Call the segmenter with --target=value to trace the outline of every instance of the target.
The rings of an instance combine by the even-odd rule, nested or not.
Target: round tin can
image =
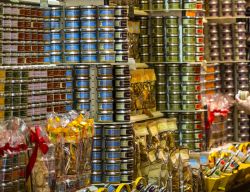
[[[115,149],[117,150],[107,150],[105,153],[105,160],[108,161],[116,160],[120,160],[121,156],[121,154],[120,149]]]
[[[127,40],[119,40],[115,41],[115,51],[123,51],[127,52],[128,50],[129,45]]]
[[[194,113],[183,113],[181,114],[182,120],[183,121],[188,122],[192,122],[193,124],[193,121],[199,121],[195,123],[197,124],[201,124],[201,122],[200,122],[202,119],[202,113],[200,112],[196,112]]]
[[[115,76],[130,76],[130,73],[129,66],[125,65],[118,65],[116,66],[115,67]]]
[[[121,165],[121,161],[117,160],[118,161],[106,161],[104,164],[104,172],[120,172]]]
[[[65,22],[65,29],[79,29],[80,27],[80,23],[79,19],[71,18],[70,19],[66,19]]]
[[[201,101],[201,97],[202,99],[201,94],[196,93],[194,94],[182,94],[182,100],[185,101]]]
[[[114,29],[99,29],[99,40],[103,41],[107,41],[108,40],[113,41],[114,39],[115,34]]]
[[[112,89],[100,88],[101,89],[97,89],[98,100],[112,100],[113,98],[113,91]]]
[[[129,99],[123,99],[121,100],[116,100],[115,104],[116,108],[116,110],[130,110],[131,108],[131,100]]]
[[[52,7],[50,13],[50,17],[53,18],[59,19],[61,16],[62,11],[60,7]]]
[[[120,127],[116,125],[105,125],[104,128],[104,135],[107,137],[120,137],[120,132],[121,134]]]
[[[92,146],[93,144],[93,149],[97,149],[97,150],[102,148],[102,138],[100,137],[95,137],[93,138],[93,142]]]
[[[116,77],[115,82],[115,87],[120,88],[129,88],[130,86],[130,78],[132,77],[128,76],[126,77]]]
[[[79,100],[76,105],[76,109],[79,111],[89,111],[90,109],[90,101],[88,100]]]
[[[115,15],[115,8],[114,6],[102,5],[103,6],[98,6],[98,9],[99,17],[114,17]]]
[[[116,17],[115,20],[115,25],[114,23],[115,28],[127,28],[128,26],[128,17]]]
[[[177,36],[179,31],[178,27],[173,27],[169,28],[166,28],[166,35],[168,36],[173,35]]]
[[[133,170],[134,164],[134,160],[132,159],[122,159],[121,162],[121,171]]]
[[[127,6],[116,6],[115,9],[115,15],[114,13],[115,17],[128,17],[128,11],[129,7]]]
[[[191,82],[191,83],[182,84],[182,86],[181,87],[183,92],[194,92],[201,91],[201,85],[199,83],[195,84]]]
[[[181,125],[181,129],[184,130],[189,131],[200,130],[202,129],[202,125],[200,121],[194,121],[191,119],[186,120],[188,121],[182,121]]]
[[[109,149],[120,149],[121,145],[121,138],[119,137],[112,137],[108,136],[110,137],[106,137],[105,144],[106,148]]]
[[[68,41],[75,41],[79,42],[80,36],[79,29],[67,29],[69,30],[65,30],[64,35],[65,33],[65,40]]]
[[[97,121],[102,123],[106,123],[113,122],[113,113],[106,111],[101,111],[103,112],[98,112],[97,117]]]
[[[115,22],[114,17],[99,17],[99,28],[114,28],[115,24]]]
[[[79,92],[75,92],[76,98],[82,100],[89,100],[90,98],[90,92],[88,91],[83,91]]]
[[[130,115],[131,111],[127,111],[121,110],[118,111],[117,109],[115,116],[115,120],[118,122],[129,122],[130,120]]]
[[[85,29],[91,29],[95,30],[97,27],[97,21],[95,17],[81,17],[81,23],[79,27],[84,30]]]
[[[57,30],[53,30],[51,31],[50,40],[53,42],[61,42],[61,32]]]
[[[103,52],[99,52],[99,62],[104,63],[115,63],[116,56],[116,52],[112,51],[101,51]]]
[[[65,52],[72,52],[79,53],[80,51],[80,44],[79,43],[75,43],[71,41],[65,41],[64,45],[65,43]]]
[[[133,181],[133,177],[134,173],[133,171],[123,171],[125,172],[121,172],[121,182],[124,183],[129,183]]]
[[[97,15],[97,7],[92,5],[84,5],[86,6],[81,6],[80,9],[81,13],[81,17],[96,17]]]
[[[80,66],[76,66],[75,69],[74,73],[76,77],[76,78],[81,77],[89,77],[90,71],[89,66],[87,65],[82,65]]]
[[[55,30],[60,30],[61,28],[61,24],[59,20],[55,19],[51,19],[50,22],[50,29]],[[47,27],[46,28],[47,30]]]
[[[79,52],[66,52],[64,53],[65,63],[80,63],[81,59],[80,58]]]
[[[182,131],[182,140],[193,140],[194,138],[194,132],[192,131]]]
[[[106,183],[115,184],[119,184],[121,181],[121,177],[120,172],[116,173],[117,172],[111,172],[107,173],[104,177],[104,182]]]
[[[179,52],[179,45],[177,44],[170,44],[170,45],[166,47],[166,54],[168,55],[169,54],[173,54],[171,53],[175,54],[178,54]]]
[[[94,125],[94,137],[102,137],[102,133],[103,127],[99,125]]]
[[[98,173],[102,172],[103,168],[102,165],[102,161],[96,160],[92,161],[92,165],[91,163],[92,167],[92,171],[94,172],[98,172]]]
[[[88,40],[92,40],[96,41],[97,37],[97,32],[95,31],[87,31],[81,30],[81,40],[85,41]]]
[[[126,29],[116,29],[115,32],[115,39],[125,39],[125,41],[128,37],[128,33]]]
[[[62,63],[62,57],[60,53],[56,53],[58,54],[54,54],[50,56],[50,62],[54,64],[57,64]]]
[[[171,92],[173,93],[169,93],[169,100],[170,102],[175,101],[181,101],[181,92]]]
[[[182,22],[183,26],[195,26],[196,24],[196,18],[187,16],[182,18]]]
[[[81,52],[96,52],[97,50],[97,41],[93,40],[84,40],[86,41],[81,41],[81,46],[80,44],[81,48]]]
[[[96,63],[98,61],[97,56],[97,52],[82,52],[81,55],[81,62],[86,63]]]
[[[91,179],[91,183],[96,184],[102,183],[102,173],[100,172],[101,173],[97,172],[92,172]]]
[[[113,111],[113,101],[111,100],[99,100],[98,103],[98,110],[101,111]]]
[[[65,17],[68,18],[79,18],[80,16],[80,11],[79,7],[75,7],[71,6],[73,7],[66,7],[65,10]]]
[[[87,88],[89,88],[90,83],[88,78],[84,78],[86,79],[79,79],[75,81],[75,85],[76,89]]]
[[[122,125],[121,126],[120,131],[120,135],[123,136],[129,136],[133,135],[133,129],[131,124],[124,124]]]
[[[187,147],[191,150],[194,149],[195,145],[194,144],[194,140],[183,140],[182,142],[183,146]]]
[[[118,99],[130,99],[131,94],[130,89],[131,88],[116,88],[115,94],[115,98]]]
[[[97,78],[97,84],[98,88],[112,88],[113,86],[113,79],[109,77],[101,77]]]
[[[100,77],[106,76],[107,78],[107,76],[112,77],[113,75],[113,69],[112,65],[98,65],[97,68],[97,76],[101,76]]]
[[[121,148],[131,148],[129,147],[133,146],[133,136],[125,136],[121,137],[121,146],[120,144]]]
[[[193,74],[183,73],[181,77],[182,81],[185,82],[200,82],[200,74],[196,75],[198,74]]]
[[[171,26],[178,26],[178,16],[169,16],[165,17],[165,19],[166,25]]]
[[[114,51],[114,41],[109,41],[105,40],[107,41],[99,41],[98,45],[99,51]]]
[[[202,107],[202,105],[200,101],[199,102],[185,101],[186,102],[182,104],[183,111],[184,110],[200,110]]]
[[[115,62],[128,62],[128,51],[116,51],[115,60]]]
[[[163,0],[156,0],[158,1],[153,1],[152,4],[152,9],[155,10],[160,10],[164,9],[165,5],[164,7],[165,3]]]

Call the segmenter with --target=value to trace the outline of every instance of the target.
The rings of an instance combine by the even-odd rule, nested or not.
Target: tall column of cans
[[[247,48],[246,39],[247,41],[246,32],[246,22],[237,22],[231,27],[234,27],[234,39],[233,37],[234,45],[234,60],[246,60],[247,52]]]
[[[233,45],[232,41],[233,37],[232,25],[229,23],[225,23],[221,25],[220,24],[221,31],[220,35],[221,42],[223,46],[221,48],[221,59],[224,61],[229,61],[233,60],[233,55],[234,57],[233,50]]]
[[[157,111],[165,111],[167,108],[167,100],[168,102],[167,95],[168,97],[166,81],[167,72],[167,68],[166,64],[155,64],[156,82],[156,107]]]
[[[178,17],[176,16],[169,16],[165,17],[166,28],[165,31],[165,47],[166,61],[169,62],[175,62],[179,61],[179,24]]]
[[[139,57],[141,62],[148,62],[149,60],[150,49],[149,42],[149,32],[148,28],[149,24],[149,18],[147,17],[140,17],[140,27],[139,44]]]
[[[220,59],[220,49],[219,32],[219,25],[216,23],[209,23],[208,26],[209,45],[209,57],[207,57],[207,60],[215,61],[219,61]]]

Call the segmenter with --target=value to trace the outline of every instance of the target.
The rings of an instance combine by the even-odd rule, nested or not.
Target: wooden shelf
[[[139,16],[148,16],[148,13],[146,11],[140,10],[134,10],[134,15]]]

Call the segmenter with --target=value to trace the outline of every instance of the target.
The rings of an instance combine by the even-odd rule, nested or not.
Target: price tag
[[[194,11],[186,11],[186,16],[195,17],[196,16],[196,12]]]

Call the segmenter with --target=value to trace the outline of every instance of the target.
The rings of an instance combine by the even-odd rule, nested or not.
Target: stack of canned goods
[[[239,141],[245,142],[243,141],[249,141],[250,137],[249,133],[250,135],[249,119],[248,115],[244,112],[246,111],[238,111],[238,120],[239,136]]]
[[[236,89],[235,91],[234,78],[234,65],[230,63],[226,64],[226,63],[222,65],[223,69],[223,73],[222,75],[223,83],[223,92],[232,97],[234,97],[235,93]]]
[[[222,0],[224,1],[216,0],[209,0],[207,4],[207,10],[208,16],[214,17],[218,17],[220,16],[224,17],[237,16],[245,16],[246,10],[246,1],[244,0],[236,0],[238,1],[230,0]]]
[[[178,17],[176,16],[169,16],[165,18],[166,26],[165,34],[166,40],[166,46],[165,44],[166,50],[166,61],[171,62],[175,62],[179,61],[179,30]]]
[[[75,107],[74,107],[78,112],[85,113],[86,111],[90,111],[90,78],[89,80],[90,69],[88,65],[80,65],[74,67],[74,97]]]
[[[40,64],[44,64],[44,56],[43,51],[44,47],[43,40],[43,34],[44,30],[43,21],[43,10],[38,7],[34,6],[27,6],[15,4],[1,4],[0,10],[1,14],[0,23],[0,41],[1,39],[0,48],[0,54],[1,52],[0,61],[0,65],[21,65]]]
[[[204,60],[204,43],[203,24],[203,18],[201,17],[188,17],[188,16],[182,18],[183,32],[183,41],[182,39],[183,45],[183,61],[186,62],[200,62]]]
[[[219,61],[220,59],[220,50],[219,33],[219,25],[216,23],[209,23],[208,26],[209,40],[210,44],[209,42],[209,47],[210,53],[209,58],[206,59],[208,60],[215,61]]]
[[[97,118],[98,122],[103,122],[105,123],[114,121],[114,110],[113,101],[114,103],[113,96],[113,66],[109,65],[98,65],[97,68],[97,88],[98,102]]]
[[[234,42],[235,40],[234,45],[235,45],[234,50],[234,59],[237,60],[246,60],[247,50],[246,39],[247,41],[246,32],[246,22],[238,22],[234,24]]]
[[[166,92],[167,88],[166,83],[166,79],[165,79],[167,74],[166,67],[166,65],[164,64],[157,64],[155,65],[156,79],[156,103],[157,101],[156,108],[157,106],[157,111],[165,111],[167,106],[167,94]]]
[[[152,48],[152,56],[151,60],[155,62],[164,62],[165,60],[164,55],[164,20],[162,16],[156,16],[151,18],[152,34],[151,32]]]
[[[149,0],[139,0],[139,6],[140,10],[149,10]]]
[[[225,128],[226,124],[225,123],[225,117],[224,117],[219,114],[215,114],[214,120],[211,126],[210,131],[209,142],[208,146],[210,147],[214,147],[222,145],[228,138],[226,137],[230,135],[227,128]],[[231,123],[229,122],[233,120],[229,117],[231,117],[231,113],[228,118],[226,123]],[[227,134],[228,132],[228,135],[225,134]]]
[[[67,63],[80,63],[80,40],[79,42],[80,36],[79,32],[80,24],[79,18],[80,16],[80,12],[79,7],[66,7],[65,10],[65,16],[64,35],[64,62]]]
[[[140,17],[140,28],[139,45],[139,49],[140,61],[143,62],[148,62],[149,60],[149,49],[150,51],[149,44],[149,37],[148,32],[149,18],[147,17]]]
[[[229,23],[225,23],[220,26],[221,28],[221,41],[223,46],[221,48],[221,59],[224,61],[228,61],[233,60],[233,51],[232,34],[232,25]]]
[[[61,21],[62,11],[60,7],[53,7],[50,9],[45,9],[44,12],[44,19],[45,17],[44,23],[44,27],[46,31],[44,34],[44,38],[45,44],[44,51],[46,56],[44,60],[45,60],[45,62],[49,64],[49,63],[58,64],[62,62],[63,61],[62,56],[62,51],[63,51],[62,47],[62,43],[61,30],[64,27],[61,25]]]
[[[133,160],[134,155],[133,140],[133,132],[131,124],[125,124],[121,125],[95,125],[92,156],[92,184],[107,183],[117,184],[122,183],[128,183],[132,182],[133,178],[134,158]],[[105,151],[103,150],[102,146],[105,146]]]
[[[220,92],[221,92],[221,79],[220,68],[220,64],[216,63],[214,64],[208,64],[204,75],[204,81],[201,82],[205,83],[203,85],[202,93],[207,95],[214,94]]]
[[[226,124],[225,123],[226,128],[225,129],[227,134],[226,137],[227,141],[233,141],[234,139],[234,124],[233,120],[234,118],[234,114],[231,112],[230,111],[227,117]]]

